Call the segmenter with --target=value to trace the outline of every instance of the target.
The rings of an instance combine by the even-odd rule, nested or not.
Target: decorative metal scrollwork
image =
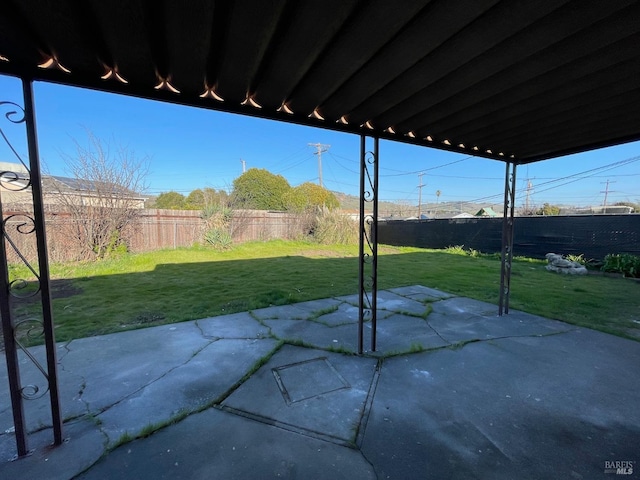
[[[512,264],[513,250],[514,218],[515,193],[516,175],[516,165],[509,162],[506,165],[504,201],[504,212],[502,242],[501,269],[500,294],[499,301],[499,316],[509,312],[510,282]]]
[[[17,192],[26,190],[30,187],[31,183],[29,176],[21,176],[19,173],[11,171],[0,171],[0,182],[3,187],[8,191]]]
[[[0,108],[4,108],[8,107],[13,108],[6,112],[4,116],[10,122],[14,124],[20,124],[25,122],[26,117],[24,109],[19,105],[13,102],[3,101],[0,104]],[[16,158],[22,165],[27,172],[30,170],[22,158],[13,146],[2,128],[0,128],[0,134]],[[1,172],[0,176],[3,186],[7,189],[6,180],[4,179],[11,179],[12,173],[17,177],[14,172]],[[19,190],[24,190],[30,186],[30,176],[26,177],[27,184]],[[14,178],[10,183],[19,181],[19,178]]]
[[[24,108],[14,102],[0,101],[0,111],[8,122],[15,125],[24,123],[29,161],[25,162],[9,140],[9,125],[3,123],[0,127],[0,135],[20,165],[0,172],[0,320],[3,336],[17,453],[19,457],[28,455],[28,430],[23,401],[42,397],[48,393],[51,409],[54,444],[59,446],[63,440],[62,434],[63,426],[59,395],[55,341],[44,218],[44,207],[41,178],[37,147],[37,136],[34,116],[33,79],[21,78],[24,101]],[[39,370],[46,382],[46,388],[30,383],[23,386],[20,371],[21,357],[29,360]],[[12,262],[21,262],[29,272],[16,275],[12,272],[23,272],[25,268],[9,269],[9,252]],[[39,319],[25,318],[24,311],[31,311],[40,304]],[[34,341],[40,341],[42,336],[44,341],[44,352],[39,348],[30,348]],[[17,205],[28,203],[28,207],[19,207],[29,213],[17,213]],[[12,212],[4,209],[7,200],[13,203]],[[46,358],[45,367],[39,362],[42,352]],[[36,297],[36,303],[28,297]]]
[[[49,376],[44,368],[28,348],[29,344],[44,336],[44,323],[40,320],[31,318],[18,321],[14,326],[14,338],[16,346],[27,356],[41,373],[46,381],[46,388],[42,389],[36,385],[31,384],[23,386],[20,390],[21,396],[27,400],[34,400],[42,397],[49,391]]]
[[[62,444],[62,420],[57,380],[55,337],[53,333],[53,325],[47,252],[45,240],[44,214],[33,107],[33,96],[32,83],[22,79],[25,102],[25,108],[13,102],[5,101],[0,102],[0,120],[6,120],[12,124],[24,124],[26,128],[29,161],[25,162],[9,139],[10,129],[6,123],[0,125],[0,135],[15,158],[16,167],[0,170],[0,313],[13,417],[17,451],[19,457],[29,454],[27,442],[28,432],[23,401],[38,399],[48,394],[50,398],[54,444]],[[23,360],[28,360],[42,374],[42,381],[33,381],[23,384],[20,371]],[[39,304],[41,318],[24,317],[24,311],[32,312]],[[40,348],[31,348],[36,343],[45,343],[44,353]],[[20,264],[20,268],[10,268],[9,261]],[[39,357],[43,353],[46,358],[45,362]],[[6,209],[8,201],[11,209]]]
[[[22,279],[14,279],[10,281],[8,293],[14,297],[19,298],[27,298],[32,297],[40,292],[40,275],[32,265],[13,240],[8,230],[8,225],[12,224],[13,228],[17,233],[25,235],[33,234],[35,231],[35,222],[32,216],[25,213],[18,213],[6,217],[2,222],[2,230],[3,236],[14,252],[31,273],[35,279],[34,281],[29,281]]]
[[[359,279],[360,287],[359,298],[360,314],[358,348],[360,354],[363,350],[363,322],[371,321],[371,350],[375,351],[376,310],[377,290],[377,241],[376,237],[377,227],[378,179],[377,138],[375,142],[375,152],[365,151],[364,146],[366,140],[362,136],[361,143],[361,162],[360,183],[361,187],[360,216],[360,272]],[[367,204],[372,205],[368,213],[366,209]]]

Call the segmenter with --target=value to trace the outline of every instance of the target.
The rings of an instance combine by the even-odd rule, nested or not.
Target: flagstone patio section
[[[26,402],[32,455],[12,462],[15,446],[8,389],[0,390],[0,478],[96,479],[109,478],[231,478],[258,472],[277,477],[366,479],[457,478],[593,478],[603,474],[605,461],[638,461],[637,446],[640,442],[640,381],[636,372],[640,359],[640,343],[516,311],[498,318],[495,305],[451,295],[418,285],[378,292],[378,351],[355,356],[357,336],[357,294],[76,340],[59,344],[60,389],[65,421],[65,444],[52,449],[47,397]],[[25,378],[37,385],[40,373],[25,360],[21,364]],[[1,364],[0,381],[6,383],[6,367]],[[33,347],[32,354],[41,358],[43,347]],[[366,339],[372,324],[364,323]]]

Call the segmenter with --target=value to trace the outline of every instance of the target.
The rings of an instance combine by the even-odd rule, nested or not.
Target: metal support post
[[[23,89],[31,181],[34,210],[34,220],[38,257],[39,275],[44,333],[45,340],[49,394],[55,445],[62,445],[62,422],[57,375],[57,361],[50,284],[50,278],[44,212],[41,175],[35,116],[35,108],[33,98],[33,80],[22,78]]]
[[[379,169],[379,138],[375,136],[374,140],[373,163],[373,182],[372,189],[373,195],[371,201],[373,214],[371,218],[370,227],[371,239],[370,246],[372,254],[371,287],[371,307],[372,311],[371,324],[371,351],[376,352],[377,332],[377,277],[378,255],[378,191]]]
[[[505,181],[503,226],[502,237],[501,266],[500,295],[499,298],[499,316],[509,313],[510,284],[513,253],[514,219],[515,190],[516,180],[516,164],[507,161],[506,166]]]
[[[364,247],[365,241],[365,201],[364,197],[365,187],[365,169],[366,139],[364,135],[360,136],[360,155],[359,210],[359,268],[358,272],[359,286],[359,305],[358,328],[358,354],[363,354],[363,332],[366,312],[365,297],[364,275],[365,267],[365,251]]]
[[[0,242],[0,317],[2,321],[3,338],[4,344],[13,417],[17,451],[18,456],[26,456],[29,450],[28,445],[23,400],[21,394],[22,389],[20,379],[19,361],[14,332],[9,294],[11,286],[9,277],[5,241],[5,220],[2,208],[2,199],[0,194],[0,213],[2,220],[2,226]],[[6,172],[0,172],[4,180]]]
[[[374,138],[374,152],[366,152],[366,137],[362,134],[360,153],[361,160],[360,179],[359,252],[359,310],[358,333],[358,353],[364,353],[363,337],[364,323],[369,320],[371,321],[371,351],[376,351],[377,307],[377,253],[378,223],[378,162],[379,138]],[[366,213],[367,203],[372,205],[372,213]]]
[[[0,201],[0,212],[2,219],[0,234],[0,307],[13,413],[18,457],[29,454],[27,442],[27,428],[24,416],[23,400],[40,398],[49,392],[54,442],[57,446],[62,443],[62,424],[57,375],[57,363],[50,289],[49,272],[40,168],[38,155],[32,84],[32,79],[22,79],[24,102],[24,109],[13,102],[0,102],[0,106],[11,108],[4,117],[13,124],[25,123],[29,156],[28,164],[21,158],[0,127],[0,132],[3,138],[21,165],[19,172],[9,171],[0,172],[2,180],[1,189],[8,191],[31,191],[33,213],[24,212],[5,215]],[[19,366],[19,352],[32,362],[46,380],[46,389],[41,390],[37,385],[22,385]],[[13,312],[20,302],[40,294],[41,318],[27,318],[16,321]],[[22,262],[29,272],[27,278],[9,278],[7,247],[17,261]],[[20,251],[20,242],[15,241],[19,235],[35,234],[37,261]],[[46,359],[46,367],[42,366],[29,348],[29,341],[40,335],[44,336]]]

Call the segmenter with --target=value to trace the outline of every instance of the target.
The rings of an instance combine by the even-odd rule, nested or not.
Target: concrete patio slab
[[[69,351],[61,361],[63,371],[82,377],[83,383],[77,386],[81,400],[87,407],[89,411],[98,411],[112,405],[165,375],[172,369],[187,362],[212,340],[204,338],[194,322],[181,323],[130,331],[123,334],[113,334],[86,338],[69,342],[65,348]]]
[[[454,295],[435,289],[419,285],[412,285],[414,286],[409,286],[389,289],[389,291],[398,295],[416,300],[420,302],[430,302],[453,297]]]
[[[421,301],[397,294],[390,291],[379,291],[377,297],[377,304],[378,316],[382,318],[387,315],[387,312],[406,312],[417,315],[423,314],[427,308],[425,304]],[[345,302],[357,307],[359,302],[359,295],[351,295],[336,298],[339,300]]]
[[[301,431],[308,435],[354,445],[374,377],[377,361],[370,358],[343,355],[324,351],[285,345],[258,371],[223,402],[223,407],[230,408],[235,412],[259,418],[266,423],[275,423],[283,428]]]
[[[257,321],[251,312],[76,340],[58,346],[60,389],[65,420],[63,445],[53,448],[47,398],[25,402],[31,455],[9,462],[16,452],[7,389],[0,390],[0,478],[70,479],[89,469],[79,478],[256,478],[334,478],[469,479],[610,478],[622,464],[631,479],[640,472],[640,375],[640,343],[516,311],[498,318],[496,306],[460,297],[449,297],[418,285],[380,293],[383,316],[378,317],[378,351],[355,356],[358,324],[344,298],[263,309]],[[39,384],[38,370],[25,361],[20,363],[24,378]],[[425,317],[407,314],[409,308],[426,301],[434,310]],[[6,368],[3,357],[0,361],[0,382],[6,386]],[[364,323],[365,351],[370,338],[371,322]],[[113,450],[108,447],[126,439],[144,435]],[[41,347],[33,347],[34,355],[42,355]]]
[[[513,312],[502,317],[471,314],[453,315],[449,313],[433,313],[428,316],[428,324],[438,333],[440,337],[450,343],[466,342],[476,340],[485,340],[513,336],[524,336],[535,335],[544,336],[576,329],[577,327],[561,322],[553,321],[520,312]]]
[[[210,409],[189,417],[177,424],[166,428],[146,439],[138,440],[119,448],[78,478],[83,480],[124,479],[135,479],[218,480],[265,478],[299,479],[376,480],[373,468],[358,450],[345,447],[288,431],[215,409]]]
[[[435,331],[425,319],[407,316],[400,314],[395,314],[387,318],[378,321],[376,330],[377,344],[377,353],[380,355],[386,355],[415,352],[427,349],[439,348],[450,344]],[[369,322],[365,326],[369,339],[372,327]]]
[[[269,329],[261,324],[247,312],[233,314],[199,320],[194,323],[202,330],[202,334],[207,338],[264,338],[269,336]]]
[[[121,399],[115,404],[96,417],[102,423],[102,430],[108,437],[108,445],[113,445],[125,435],[133,436],[152,425],[164,424],[185,414],[196,411],[214,402],[230,390],[238,380],[251,371],[255,364],[275,350],[278,341],[271,339],[259,340],[225,339],[213,342],[198,352],[187,362],[174,368],[156,381],[137,391]]]
[[[316,318],[316,322],[332,327],[348,324],[354,324],[358,322],[359,316],[359,308],[355,305],[344,302],[335,306],[335,311],[321,315]]]
[[[353,353],[357,352],[357,338],[354,334],[357,330],[357,325],[349,324],[330,327],[314,321],[294,320],[274,320],[265,320],[264,323],[270,327],[272,334],[278,338],[290,343],[301,344],[314,348],[319,348]]]
[[[480,479],[603,478],[607,461],[638,461],[640,433],[640,391],[637,372],[640,350],[638,343],[587,330],[582,329],[546,337],[523,337],[474,343],[457,350],[445,349],[389,359],[384,362],[361,450],[375,467],[378,477],[391,479],[426,478]],[[401,385],[408,386],[403,395],[399,390]]]
[[[51,425],[51,411],[44,376],[23,353],[19,353],[19,366],[22,378],[22,385],[27,386],[32,385],[38,389],[37,398],[24,402],[25,420],[29,430],[33,431]],[[72,372],[64,372],[67,380],[59,385],[59,397],[65,399],[61,406],[63,417],[68,418],[73,418],[87,413],[86,405],[79,399],[83,386],[83,377]],[[0,359],[0,383],[4,388],[0,389],[0,432],[4,432],[14,427],[8,384],[8,374],[5,361],[4,351]],[[46,354],[43,346],[30,347],[30,352],[41,365],[46,365]],[[59,343],[57,350],[58,359],[63,358],[68,352],[63,345]],[[32,387],[27,389],[33,391]]]
[[[0,479],[71,479],[100,460],[105,451],[105,437],[96,422],[89,417],[77,420],[66,422],[64,427],[65,442],[59,446],[51,446],[52,433],[51,429],[44,429],[30,435],[29,442],[32,452],[29,456],[22,459],[15,459],[15,439],[11,436],[6,435],[0,436]]]
[[[497,318],[498,310],[495,305],[464,297],[453,297],[432,303],[433,312],[448,315],[446,314],[461,315],[468,314],[483,315]]]
[[[326,310],[340,303],[338,299],[324,299],[320,300],[316,300],[287,305],[275,306],[254,310],[250,313],[259,320],[274,319],[290,319],[305,320],[317,316],[318,313]]]

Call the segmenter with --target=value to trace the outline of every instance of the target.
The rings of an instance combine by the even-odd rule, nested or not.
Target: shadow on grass
[[[313,257],[290,255],[275,257],[240,260],[223,260],[192,263],[161,263],[149,271],[52,280],[52,285],[56,338],[60,341],[150,326],[254,310],[259,308],[358,293],[358,259],[354,257]],[[511,308],[634,338],[640,337],[636,283],[602,277],[568,277],[547,272],[542,263],[514,261],[512,283]],[[380,254],[378,264],[378,290],[418,284],[455,294],[497,304],[499,294],[500,260],[488,257],[471,257],[431,251],[409,251]]]

